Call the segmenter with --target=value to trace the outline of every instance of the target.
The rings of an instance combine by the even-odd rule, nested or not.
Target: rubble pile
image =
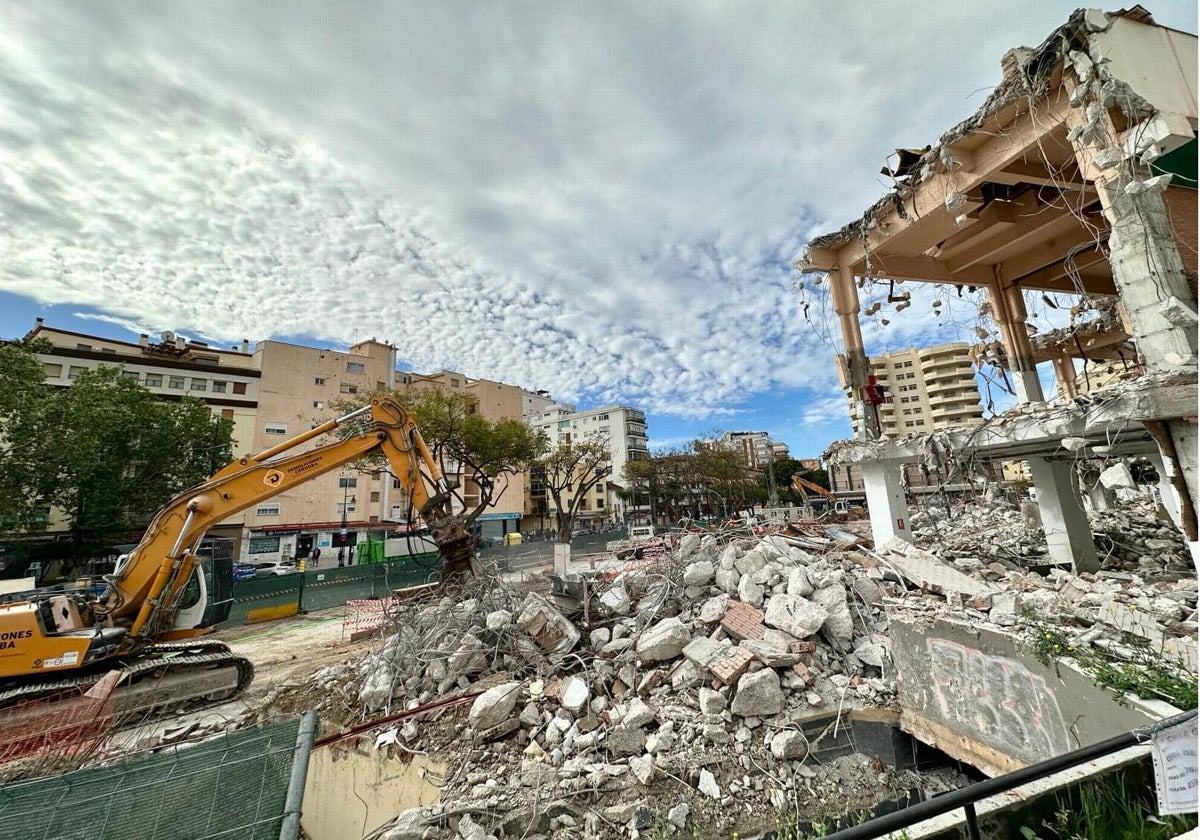
[[[906,597],[902,607],[955,614],[976,623],[983,622],[1020,630],[1049,623],[1069,634],[1073,651],[1093,645],[1136,662],[1148,650],[1195,673],[1197,669],[1197,578],[1181,535],[1172,525],[1156,520],[1152,503],[1134,502],[1121,509],[1093,514],[1092,521],[1102,566],[1100,572],[1078,574],[1046,563],[1016,562],[1018,548],[1003,552],[991,550],[1013,532],[1011,522],[1021,514],[999,505],[986,509],[971,507],[959,513],[953,531],[928,512],[914,518],[914,530],[927,551],[896,542],[881,548],[881,559],[917,558],[928,565],[945,564],[952,573],[963,575],[967,582],[945,586],[934,592],[920,580],[910,579],[927,598]],[[957,535],[930,542],[930,533]]]
[[[773,826],[776,814],[800,805],[816,818],[898,796],[921,783],[914,773],[886,767],[870,756],[854,755],[826,764],[816,761],[801,722],[825,717],[845,729],[850,710],[895,704],[884,599],[901,591],[873,560],[855,552],[811,553],[782,536],[736,538],[690,535],[662,560],[566,583],[571,594],[521,591],[493,581],[488,590],[405,609],[378,653],[316,674],[306,693],[329,709],[354,695],[364,717],[373,718],[460,692],[476,695],[458,711],[403,721],[382,737],[405,751],[435,751],[452,768],[443,783],[440,806],[403,813],[381,836],[396,840],[419,837],[630,837],[656,830],[718,836],[753,825]]]
[[[982,562],[1011,561],[1018,568],[1043,560],[1047,553],[1045,538],[1035,504],[1029,500],[1016,505],[1000,497],[958,508],[928,507],[913,515],[911,522],[916,543],[947,562],[974,558]],[[1104,570],[1138,572],[1154,579],[1164,576],[1172,580],[1193,569],[1187,546],[1178,529],[1171,523],[1157,517],[1153,499],[1143,497],[1124,502],[1121,507],[1088,514],[1097,551]]]

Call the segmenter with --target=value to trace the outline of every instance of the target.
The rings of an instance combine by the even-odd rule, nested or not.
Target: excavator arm
[[[826,497],[831,505],[837,501],[836,496],[830,491],[818,484],[802,477],[799,473],[791,475],[791,482],[794,488],[801,494],[802,498],[807,499],[809,490],[817,493],[822,496]]]
[[[443,557],[442,582],[479,572],[467,531],[453,515],[448,485],[410,415],[397,402],[385,397],[359,410],[330,421],[263,452],[232,462],[205,482],[172,499],[154,518],[140,543],[123,561],[108,580],[109,589],[97,610],[115,624],[130,624],[122,649],[128,651],[169,631],[180,597],[196,563],[195,551],[207,530],[229,516],[369,454],[381,452],[432,533]],[[357,420],[362,427],[338,442],[301,452],[292,452],[303,443]]]

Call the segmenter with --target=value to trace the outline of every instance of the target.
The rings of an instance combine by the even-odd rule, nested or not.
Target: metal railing
[[[1196,718],[1197,710],[1192,710],[1130,731],[1114,737],[981,782],[958,789],[910,807],[882,816],[825,836],[823,840],[872,840],[912,826],[917,823],[961,808],[964,812],[968,839],[981,840],[975,803],[982,799],[1011,790],[1024,784],[1045,778],[1055,773],[1142,743],[1159,731]]]

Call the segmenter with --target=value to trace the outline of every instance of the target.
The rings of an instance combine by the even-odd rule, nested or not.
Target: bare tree
[[[557,541],[569,545],[573,531],[575,516],[588,492],[612,472],[612,456],[608,441],[602,438],[593,438],[560,444],[550,450],[537,462],[545,471],[545,486],[555,506]]]

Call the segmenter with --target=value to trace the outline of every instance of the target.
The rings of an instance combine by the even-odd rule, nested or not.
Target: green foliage
[[[1085,782],[1074,794],[1060,794],[1057,799],[1057,808],[1051,819],[1045,820],[1040,828],[1021,826],[1019,830],[1024,840],[1092,840],[1097,837],[1106,840],[1169,840],[1197,826],[1197,817],[1192,815],[1157,816],[1151,785],[1138,782],[1137,777],[1146,775],[1126,771]]]
[[[731,517],[764,502],[768,496],[765,487],[758,480],[758,474],[747,469],[739,453],[707,447],[698,440],[688,449],[661,451],[646,460],[626,462],[622,477],[640,488],[630,503],[644,502],[649,495],[656,513],[672,522],[706,516]]]
[[[1132,652],[1132,659],[1126,660],[1107,650],[1090,646],[1079,647],[1059,628],[1041,621],[1029,610],[1023,615],[1028,623],[1028,643],[1036,657],[1044,664],[1050,664],[1057,659],[1071,660],[1088,672],[1097,684],[1110,689],[1119,699],[1127,693],[1149,699],[1163,699],[1182,710],[1197,709],[1197,677],[1181,664],[1152,648],[1146,639],[1125,634],[1125,647]]]
[[[545,435],[514,419],[488,420],[479,413],[477,400],[472,394],[430,386],[416,391],[379,391],[353,402],[341,400],[332,406],[339,411],[350,411],[379,396],[389,396],[408,410],[443,474],[449,477],[460,475],[479,489],[479,505],[465,517],[468,523],[497,501],[511,476],[526,469],[546,445]],[[377,467],[383,460],[381,455],[367,460]]]
[[[0,462],[0,486],[12,491],[5,512],[5,529],[26,532],[40,527],[47,507],[58,506],[66,516],[79,556],[107,545],[115,536],[144,524],[169,498],[202,481],[229,459],[233,421],[213,417],[204,402],[188,397],[177,403],[163,402],[124,375],[122,368],[106,366],[82,373],[71,388],[59,389],[25,383],[15,390],[9,382],[7,395],[19,390],[19,399],[0,409],[5,412],[5,456]],[[0,350],[5,373],[15,370],[28,377],[32,370],[27,361],[11,355],[11,345]],[[29,356],[35,363],[40,384],[43,369],[36,357]]]

